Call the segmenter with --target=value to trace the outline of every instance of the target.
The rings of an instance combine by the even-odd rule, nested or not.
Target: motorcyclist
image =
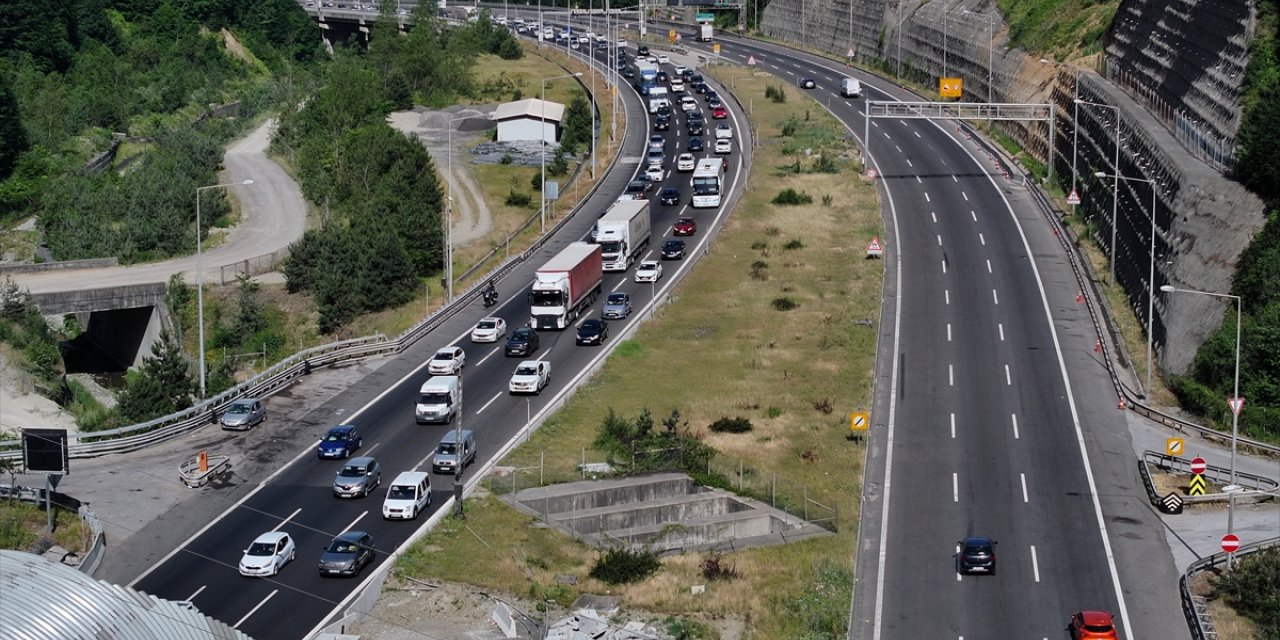
[[[483,296],[485,301],[491,304],[497,300],[498,294],[493,281],[490,281],[487,285],[483,292]]]

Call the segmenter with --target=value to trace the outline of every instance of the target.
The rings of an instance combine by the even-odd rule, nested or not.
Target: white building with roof
[[[73,568],[30,553],[0,549],[0,637],[36,640],[97,640],[107,638],[114,640],[253,640],[248,636],[224,623],[201,614],[192,604],[165,600],[131,589],[96,580]]]
[[[558,142],[565,109],[563,104],[531,98],[502,104],[494,111],[492,118],[497,124],[497,142],[541,140],[553,145]]]

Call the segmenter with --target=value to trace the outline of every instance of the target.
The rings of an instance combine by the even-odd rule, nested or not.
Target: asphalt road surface
[[[402,470],[430,469],[430,453],[449,426],[414,424],[413,407],[419,385],[428,377],[422,367],[435,348],[458,343],[466,350],[463,427],[477,431],[479,458],[472,470],[480,467],[527,423],[606,354],[600,347],[575,347],[573,330],[540,332],[541,347],[533,356],[553,362],[552,384],[538,396],[514,397],[507,394],[507,383],[518,359],[502,356],[503,343],[474,345],[464,337],[482,315],[503,316],[512,329],[525,323],[528,313],[525,297],[535,269],[569,243],[583,238],[636,172],[650,132],[646,113],[633,91],[621,91],[627,107],[627,128],[621,159],[581,211],[537,255],[497,285],[503,300],[496,308],[484,309],[477,302],[400,357],[394,367],[409,370],[374,400],[342,421],[359,424],[366,434],[362,454],[375,456],[383,467],[383,487],[370,498],[344,500],[333,497],[329,487],[341,462],[318,460],[309,447],[167,557],[140,576],[131,586],[167,599],[192,601],[201,611],[259,638],[299,638],[321,623],[413,533],[434,513],[451,493],[453,477],[433,475],[433,508],[413,522],[388,522],[381,519],[381,497],[389,481]],[[701,250],[730,208],[689,210],[688,175],[674,173],[674,155],[684,150],[683,119],[677,117],[665,144],[670,159],[664,184],[679,187],[685,193],[680,206],[660,206],[653,198],[651,250],[643,257],[652,259],[677,217],[684,212],[698,218],[699,232],[688,240],[690,252]],[[318,576],[317,563],[322,547],[337,533],[350,529],[370,531],[380,558],[357,579],[329,579]],[[251,579],[239,577],[236,566],[246,545],[260,533],[277,528],[293,534],[298,544],[297,560],[272,579]],[[688,268],[689,261],[668,262],[663,279],[654,286],[633,283],[632,272],[605,274],[603,291],[630,291],[637,311],[625,321],[610,321],[610,342],[644,317],[646,304],[670,285],[677,272]],[[739,183],[746,169],[736,145],[727,173],[730,188]],[[728,122],[740,133],[746,118],[733,108]],[[598,314],[604,295],[591,312]]]

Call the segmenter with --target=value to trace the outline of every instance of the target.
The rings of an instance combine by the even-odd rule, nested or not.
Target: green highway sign
[[[696,22],[714,22],[714,13],[697,13],[695,19]]]

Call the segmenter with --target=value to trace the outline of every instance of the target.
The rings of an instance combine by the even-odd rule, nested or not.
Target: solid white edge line
[[[1005,204],[1005,209],[1014,223],[1027,255],[1032,258],[1028,261],[1035,278],[1040,294],[1043,312],[1047,321],[1066,394],[1074,430],[1093,504],[1095,520],[1101,539],[1124,629],[1130,640],[1137,640],[1129,618],[1113,550],[1101,508],[1096,481],[1093,474],[1073,391],[1062,350],[1061,343],[1041,274],[1023,228],[1005,194],[993,177],[988,174],[987,179]],[[935,126],[969,156],[976,166],[980,164],[977,158],[970,152],[945,128],[933,122]]]

